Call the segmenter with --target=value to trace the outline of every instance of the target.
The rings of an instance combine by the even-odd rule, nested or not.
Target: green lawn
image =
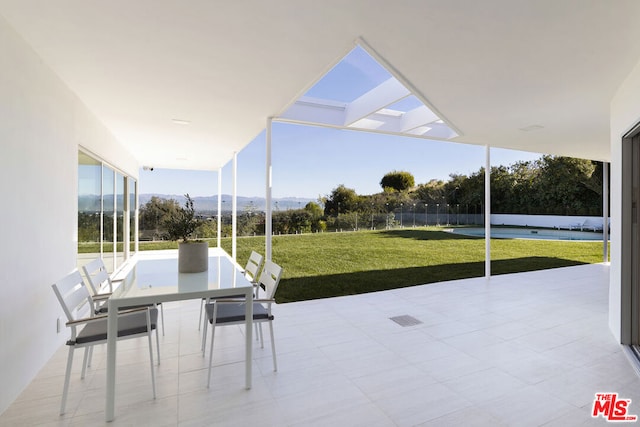
[[[279,303],[361,293],[456,279],[484,276],[484,239],[450,234],[435,228],[384,231],[277,236],[273,240],[273,260],[284,267],[285,272],[276,296]],[[602,242],[596,242],[493,239],[491,244],[492,258],[492,274],[502,274],[602,262]],[[252,248],[264,254],[264,238],[238,238],[238,259],[241,264],[247,259]],[[231,240],[225,240],[222,247],[230,252]]]
[[[365,231],[354,233],[330,233],[278,236],[273,237],[273,260],[285,269],[276,297],[279,303],[362,293],[463,278],[484,276],[484,239],[447,233],[433,227],[427,228],[379,231]],[[502,274],[602,262],[602,242],[493,239],[491,244],[492,258],[492,274]],[[243,265],[252,249],[264,254],[264,237],[249,237],[237,239],[238,261]],[[176,242],[140,242],[140,250],[177,248]],[[231,254],[231,238],[222,240],[222,247]]]

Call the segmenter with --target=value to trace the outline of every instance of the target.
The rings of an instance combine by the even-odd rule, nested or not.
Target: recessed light
[[[171,121],[175,124],[186,125],[190,125],[192,121],[180,119],[172,119]]]
[[[529,126],[518,129],[525,132],[526,132],[543,129],[544,127],[540,125],[531,125]]]

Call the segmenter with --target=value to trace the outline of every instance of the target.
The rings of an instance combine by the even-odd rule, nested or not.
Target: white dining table
[[[105,417],[107,422],[113,421],[115,414],[116,382],[117,310],[122,307],[183,300],[209,298],[213,299],[234,296],[247,298],[246,311],[245,334],[246,340],[245,381],[247,390],[251,388],[252,370],[252,333],[253,287],[250,281],[245,277],[241,268],[223,249],[211,248],[209,254],[209,270],[202,273],[178,273],[177,251],[154,251],[138,253],[131,260],[130,267],[119,274],[115,279],[116,288],[108,301],[107,371],[107,381]]]

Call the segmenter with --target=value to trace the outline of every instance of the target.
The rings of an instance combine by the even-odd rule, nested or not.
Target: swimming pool
[[[491,227],[491,238],[514,239],[562,240],[583,241],[603,241],[603,236],[602,232],[594,232],[546,229],[516,228],[507,228]],[[446,229],[445,231],[455,234],[480,237],[485,237],[485,229],[482,227],[472,227],[470,228],[458,228]]]

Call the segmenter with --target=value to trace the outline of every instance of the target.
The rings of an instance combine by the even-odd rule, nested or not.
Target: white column
[[[609,162],[603,162],[603,190],[602,188],[603,205],[603,262],[608,262],[608,249],[609,231],[608,227],[609,197]]]
[[[237,260],[237,152],[234,152],[233,156],[232,167],[232,229],[232,257],[234,261]]]
[[[266,201],[265,216],[265,256],[266,260],[272,260],[272,180],[272,128],[273,120],[271,117],[267,119],[266,134],[266,190],[265,197]]]
[[[123,209],[123,255],[125,261],[129,259],[130,255],[130,245],[132,234],[130,223],[130,212],[132,208],[130,200],[130,180],[128,176],[124,174],[124,186]]]
[[[222,212],[222,168],[218,168],[218,188],[217,211],[217,247],[220,248],[221,246],[221,236],[222,222],[221,218]]]
[[[491,202],[490,180],[491,176],[490,171],[491,167],[490,158],[490,147],[488,144],[485,148],[486,157],[485,162],[485,278],[491,278],[491,254],[490,250],[491,234]]]
[[[133,206],[134,212],[134,249],[135,253],[139,253],[139,187],[138,182],[136,179],[135,190],[135,201],[134,199],[135,206]]]

